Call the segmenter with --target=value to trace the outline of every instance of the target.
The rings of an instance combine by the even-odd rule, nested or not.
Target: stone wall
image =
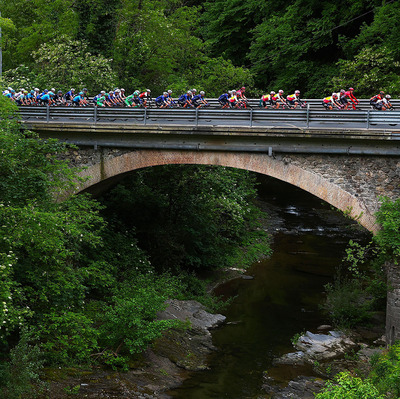
[[[356,197],[373,213],[377,211],[379,207],[379,196],[386,196],[393,199],[400,197],[400,159],[392,157],[362,156],[340,155],[303,155],[287,156],[287,155],[280,158],[283,162],[287,162],[311,171],[322,176],[328,181],[337,185]]]
[[[387,298],[386,321],[386,339],[387,345],[392,345],[395,341],[400,339],[400,269],[399,265],[395,265],[394,263],[386,264],[387,276],[387,280],[389,288]]]

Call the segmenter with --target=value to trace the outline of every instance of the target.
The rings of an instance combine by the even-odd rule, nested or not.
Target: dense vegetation
[[[61,203],[56,201],[59,194],[74,187],[77,172],[56,156],[69,149],[55,140],[39,141],[32,132],[21,130],[17,122],[8,118],[16,110],[5,97],[0,96],[0,149],[0,343],[0,396],[13,398],[32,397],[30,381],[37,379],[41,365],[105,364],[126,369],[130,357],[139,354],[166,329],[178,326],[174,320],[157,320],[156,313],[163,309],[167,298],[198,299],[212,305],[214,300],[206,293],[205,284],[196,277],[196,272],[237,264],[242,266],[269,252],[268,238],[258,223],[259,213],[251,201],[255,197],[254,180],[247,172],[211,167],[175,167],[145,170],[129,177],[105,196],[100,203],[85,195],[74,196]]]
[[[398,266],[400,258],[400,200],[391,201],[387,198],[381,198],[382,204],[376,215],[378,223],[383,227],[373,238],[371,242],[364,246],[357,243],[351,242],[346,255],[347,270],[340,274],[334,283],[326,286],[327,300],[324,306],[334,324],[340,328],[351,328],[357,325],[368,323],[372,312],[376,310],[384,310],[387,290],[386,280],[385,266],[386,262],[393,262]],[[341,373],[335,377],[335,381],[327,383],[324,391],[317,395],[315,399],[333,399],[342,397],[358,399],[375,398],[400,398],[400,345],[398,341],[385,354],[371,358],[371,370],[367,376],[361,375],[359,371]]]
[[[170,87],[176,95],[191,87],[205,90],[208,96],[215,96],[228,89],[246,85],[254,96],[271,89],[300,90],[307,96],[319,98],[338,88],[355,86],[357,96],[368,96],[380,89],[395,95],[400,94],[400,45],[400,5],[398,1],[357,0],[350,3],[331,0],[251,0],[244,2],[236,0],[110,0],[51,1],[0,0],[1,22],[3,29],[3,68],[6,72],[6,83],[24,87],[43,86],[65,89],[87,86],[92,95],[99,90],[122,86],[128,90],[150,88],[156,94]]]

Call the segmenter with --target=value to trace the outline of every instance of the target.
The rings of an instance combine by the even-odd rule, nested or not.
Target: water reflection
[[[210,370],[196,373],[179,388],[169,393],[172,397],[186,399],[232,398],[236,399],[268,397],[261,390],[263,371],[268,370],[269,374],[281,381],[289,380],[300,374],[312,373],[310,369],[295,369],[291,367],[272,368],[272,359],[292,350],[290,339],[295,334],[304,330],[314,330],[317,326],[326,322],[319,308],[323,295],[323,285],[332,280],[335,269],[342,259],[348,240],[357,237],[361,240],[366,234],[351,228],[352,223],[313,196],[286,184],[264,178],[259,190],[263,208],[272,209],[279,222],[274,228],[276,232],[273,246],[274,252],[271,258],[254,264],[247,273],[254,276],[253,280],[236,279],[218,288],[217,294],[228,296],[238,295],[226,312],[227,325],[213,332],[213,341],[218,350],[210,359]]]

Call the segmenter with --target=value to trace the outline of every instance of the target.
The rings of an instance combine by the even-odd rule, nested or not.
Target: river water
[[[227,323],[222,327],[213,331],[213,342],[218,350],[210,357],[209,370],[194,373],[182,386],[168,393],[172,398],[189,399],[212,399],[227,398],[234,399],[267,398],[268,396],[262,389],[263,376],[265,372],[279,383],[284,384],[298,375],[312,375],[311,369],[298,369],[287,366],[274,367],[272,363],[273,359],[293,350],[290,339],[297,333],[307,330],[315,332],[318,325],[327,323],[318,305],[323,301],[323,285],[332,281],[335,270],[340,264],[349,239],[363,241],[369,238],[367,233],[356,227],[354,223],[317,198],[299,189],[271,178],[260,177],[261,182],[259,190],[261,208],[272,209],[274,237],[272,256],[251,266],[247,273],[252,279],[237,278],[218,287],[215,293],[229,297],[236,296],[233,302],[224,313],[227,317]]]

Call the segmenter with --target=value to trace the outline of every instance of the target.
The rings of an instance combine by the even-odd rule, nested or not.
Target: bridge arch
[[[163,150],[136,150],[116,156],[101,157],[99,162],[92,165],[82,171],[80,175],[88,179],[77,188],[77,193],[108,179],[139,169],[153,166],[177,164],[217,165],[247,170],[273,177],[298,187],[314,195],[340,210],[347,213],[352,217],[357,219],[360,224],[373,233],[378,230],[373,213],[369,211],[363,202],[358,198],[322,176],[322,175],[287,162],[283,159],[276,159],[265,154],[261,153],[230,152]]]

